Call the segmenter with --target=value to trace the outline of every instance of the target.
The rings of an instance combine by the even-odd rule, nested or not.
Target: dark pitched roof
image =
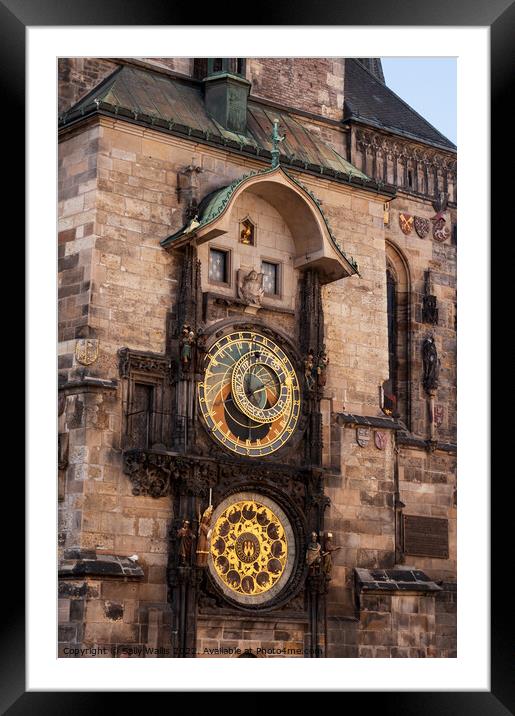
[[[344,87],[344,106],[345,118],[363,122],[404,136],[448,150],[455,150],[456,146],[428,122],[366,68],[359,59],[346,59],[345,64]]]
[[[206,112],[201,86],[198,82],[185,80],[130,66],[122,66],[60,118],[60,126],[64,126],[83,117],[99,111],[164,130],[177,131],[195,140],[199,139],[234,148],[266,158],[270,158],[273,119],[279,119],[281,132],[286,132],[286,139],[280,144],[281,162],[292,166],[335,175],[348,175],[356,180],[367,181],[366,175],[341,156],[317,135],[307,129],[286,111],[271,108],[254,100],[248,102],[246,135],[228,131]]]
[[[385,79],[382,67],[382,63],[380,58],[356,58],[360,63],[380,81],[384,84],[385,83]]]

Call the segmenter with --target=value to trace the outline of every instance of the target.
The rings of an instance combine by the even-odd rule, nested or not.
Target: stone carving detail
[[[439,324],[438,323],[438,314],[437,299],[435,295],[424,295],[423,297],[422,318],[423,322],[435,325]]]
[[[456,171],[457,163],[455,157],[438,150],[422,149],[420,145],[407,141],[391,140],[374,132],[359,128],[356,132],[356,149],[361,154],[362,170],[372,179],[386,183],[390,182],[409,191],[437,198],[435,202],[439,202],[442,192],[448,199],[450,184],[453,188],[450,192],[455,202],[456,184]],[[408,169],[412,170],[413,186],[408,186]]]
[[[434,392],[438,387],[438,382],[440,362],[438,357],[435,340],[433,334],[425,338],[422,346],[423,358],[423,384],[424,388],[428,394],[434,393]]]
[[[183,217],[186,222],[191,220],[198,214],[199,180],[199,174],[203,172],[202,168],[194,164],[190,164],[177,174],[177,190],[179,201],[184,201],[186,205]]]
[[[167,377],[171,383],[174,376],[174,372],[172,362],[170,358],[163,356],[159,356],[149,353],[134,351],[126,347],[118,349],[119,369],[119,374],[121,378],[129,378],[131,370],[148,373],[156,374]]]
[[[188,520],[183,520],[181,527],[177,530],[178,544],[178,550],[179,564],[184,565],[190,565],[192,557],[192,550],[194,538],[194,535]]]
[[[321,553],[322,567],[322,571],[327,581],[330,581],[332,577],[333,563],[332,553],[341,549],[341,546],[334,546],[332,540],[333,536],[330,531],[325,537],[323,549]]]
[[[304,374],[306,387],[308,391],[312,391],[315,385],[315,376],[316,374],[314,352],[311,348],[304,360]]]
[[[212,464],[176,455],[139,450],[129,450],[124,453],[124,471],[132,482],[134,495],[149,495],[156,498],[170,495],[174,491],[200,496],[205,496],[215,480],[216,469]]]
[[[365,427],[356,427],[356,440],[357,444],[361,447],[366,447],[370,439],[370,429]]]
[[[427,270],[424,275],[424,290],[422,310],[422,322],[437,325],[438,323],[438,315],[437,298],[434,292],[431,271]]]
[[[196,337],[195,333],[188,324],[185,324],[182,329],[182,334],[179,342],[180,346],[180,361],[182,370],[186,372],[190,370],[193,360],[193,350],[196,344]]]
[[[317,371],[317,381],[319,387],[325,387],[327,380],[327,370],[329,363],[329,359],[327,355],[326,348],[325,344],[324,344],[318,358],[316,373]]]
[[[310,536],[306,552],[306,564],[308,568],[309,577],[319,572],[322,563],[321,552],[321,546],[319,542],[317,533],[313,531]]]
[[[306,356],[311,349],[315,355],[318,351],[319,347],[323,345],[324,335],[324,318],[321,294],[321,289],[318,274],[312,270],[307,270],[304,275],[301,287],[301,319],[299,327],[300,351]]]
[[[442,191],[438,193],[438,197],[432,202],[432,205],[437,214],[435,218],[440,218],[443,213],[447,208],[449,199],[447,192]]]
[[[177,309],[177,323],[175,328],[176,336],[185,324],[189,326],[191,330],[196,331],[200,324],[201,320],[202,301],[201,280],[201,263],[197,256],[197,248],[191,243],[186,246],[182,262],[179,293]]]
[[[238,293],[238,298],[249,306],[260,307],[264,291],[263,281],[264,273],[258,273],[253,269],[247,274],[239,269],[238,274],[238,285],[237,289]]]

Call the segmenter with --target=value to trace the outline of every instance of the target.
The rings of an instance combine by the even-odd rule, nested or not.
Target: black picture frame
[[[304,25],[465,26],[489,26],[491,35],[492,160],[492,235],[496,234],[506,206],[510,205],[508,194],[512,187],[500,180],[501,144],[509,135],[502,122],[511,121],[503,109],[509,105],[510,80],[513,74],[513,48],[515,36],[515,10],[511,0],[472,0],[450,3],[446,0],[404,0],[396,3],[367,0],[357,3],[339,3],[335,0],[317,4],[297,0],[294,11],[289,3],[279,4],[266,1],[259,2],[259,19],[249,17],[251,25]],[[93,0],[86,2],[65,3],[58,0],[0,0],[0,48],[4,130],[18,149],[16,160],[9,165],[9,211],[23,200],[21,188],[25,185],[25,166],[23,150],[25,143],[25,30],[27,26],[126,25],[167,25],[180,26],[196,24],[195,10],[160,0]],[[491,690],[487,692],[370,692],[345,695],[345,709],[349,709],[348,699],[358,696],[360,708],[377,709],[382,713],[423,716],[430,714],[480,716],[503,716],[514,712],[512,634],[506,623],[506,589],[502,558],[502,546],[513,542],[508,520],[494,519],[492,524],[491,671]],[[16,589],[17,600],[10,599],[9,610],[5,612],[1,654],[0,707],[2,713],[16,714],[35,713],[90,713],[95,709],[100,712],[113,706],[112,694],[89,692],[27,692],[25,684],[25,618],[20,563],[10,560],[4,567],[10,589]],[[202,10],[202,25],[232,25],[225,22],[223,7],[217,4]],[[5,504],[24,505],[23,482],[10,480],[11,495],[4,496]],[[505,498],[503,487],[492,485],[492,514],[497,515]],[[18,561],[23,553],[21,529],[14,548]],[[21,235],[24,210],[22,205],[18,212],[17,237]],[[131,694],[132,708],[140,701],[137,695]],[[242,21],[238,12],[238,25]]]

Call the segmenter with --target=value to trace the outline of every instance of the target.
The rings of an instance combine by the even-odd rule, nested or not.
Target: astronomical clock
[[[125,451],[125,467],[139,494],[172,495],[174,516],[170,528],[167,579],[173,618],[174,656],[193,656],[202,624],[217,618],[251,619],[251,614],[279,613],[281,618],[301,620],[316,648],[321,610],[317,607],[327,585],[312,534],[323,535],[324,513],[329,501],[324,492],[324,468],[322,464],[322,416],[319,404],[324,395],[328,359],[325,348],[321,285],[356,272],[336,244],[313,196],[278,167],[245,177],[209,196],[199,206],[199,218],[169,240],[180,267],[178,301],[170,317],[168,355],[177,357],[171,378],[172,444],[137,453]],[[278,270],[270,279],[270,263],[260,254],[259,239],[249,218],[241,217],[233,225],[251,224],[253,231],[235,233],[227,213],[230,197],[247,186],[266,193],[273,179],[276,193],[268,195],[280,210],[279,191],[289,207],[298,206],[293,221],[300,231],[297,244],[284,251],[283,267],[288,283],[290,305],[281,304]],[[140,375],[138,355],[125,357],[128,374]],[[163,388],[156,415],[166,414],[167,394]],[[239,268],[235,271],[224,257],[238,253]],[[275,298],[275,304],[265,298],[265,274]],[[221,248],[211,246],[210,237],[222,235]],[[307,250],[307,239],[319,242]]]
[[[272,340],[257,332],[242,330],[225,335],[213,344],[207,357],[204,379],[199,385],[198,394],[201,413],[210,435],[222,446],[236,455],[255,458],[271,455],[285,445],[294,433],[299,421],[301,401],[301,393],[297,374],[287,353]]]
[[[218,602],[244,610],[266,611],[284,603],[302,583],[304,564],[300,557],[305,530],[303,513],[292,498],[305,492],[298,471],[301,456],[299,443],[306,429],[305,396],[299,357],[294,347],[286,337],[265,326],[234,322],[224,330],[207,339],[203,353],[201,370],[196,387],[196,400],[199,422],[197,440],[207,455],[216,456],[218,479],[208,495],[213,506],[207,548],[205,592]]]
[[[299,276],[298,308],[279,323],[271,311],[266,320],[259,315],[248,316],[244,300],[234,298],[230,311],[220,317],[209,303],[213,298],[200,290],[197,252],[189,245],[184,259],[182,283],[190,289],[178,311],[180,328],[176,341],[179,363],[174,385],[176,405],[175,456],[152,456],[158,470],[165,464],[176,516],[170,528],[168,583],[173,616],[174,652],[176,656],[193,656],[203,620],[230,616],[249,620],[252,614],[279,614],[281,618],[303,620],[316,648],[321,609],[317,606],[326,585],[321,569],[313,574],[306,557],[311,534],[323,532],[324,513],[329,501],[324,492],[320,402],[324,390],[327,361],[323,339],[323,317],[318,272],[308,271]]]

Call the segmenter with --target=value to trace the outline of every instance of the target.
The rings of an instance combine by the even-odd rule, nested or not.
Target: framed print
[[[369,20],[368,13],[341,18],[337,7],[294,19],[271,13],[265,26],[179,25],[157,4],[131,6],[131,26],[123,25],[114,5],[63,10],[47,2],[21,7],[3,3],[8,104],[22,116],[24,76],[27,83],[29,374],[27,521],[27,650],[23,649],[23,613],[13,619],[4,707],[16,713],[57,699],[75,709],[93,706],[96,690],[257,690],[271,690],[356,691],[393,712],[506,712],[511,706],[505,667],[507,646],[494,609],[488,627],[488,579],[477,585],[477,570],[488,573],[488,442],[478,438],[474,458],[460,444],[472,417],[487,435],[486,355],[464,360],[478,336],[485,340],[488,322],[484,308],[477,310],[475,337],[470,330],[470,291],[487,306],[488,208],[469,183],[474,162],[485,171],[475,178],[481,198],[488,193],[488,141],[482,135],[473,141],[461,123],[473,97],[465,80],[473,68],[479,98],[475,126],[487,132],[489,32],[492,97],[504,95],[511,9],[499,8],[495,21],[477,7],[431,10],[417,3],[408,23],[379,6],[366,41],[353,26]],[[457,143],[448,138],[389,88],[380,57],[457,56],[459,110]],[[237,685],[224,658],[256,658],[253,670],[233,662]],[[215,33],[224,43],[236,57],[217,59]],[[194,32],[204,50],[190,50]],[[337,32],[347,47],[338,58]],[[462,477],[475,473],[476,490]]]

